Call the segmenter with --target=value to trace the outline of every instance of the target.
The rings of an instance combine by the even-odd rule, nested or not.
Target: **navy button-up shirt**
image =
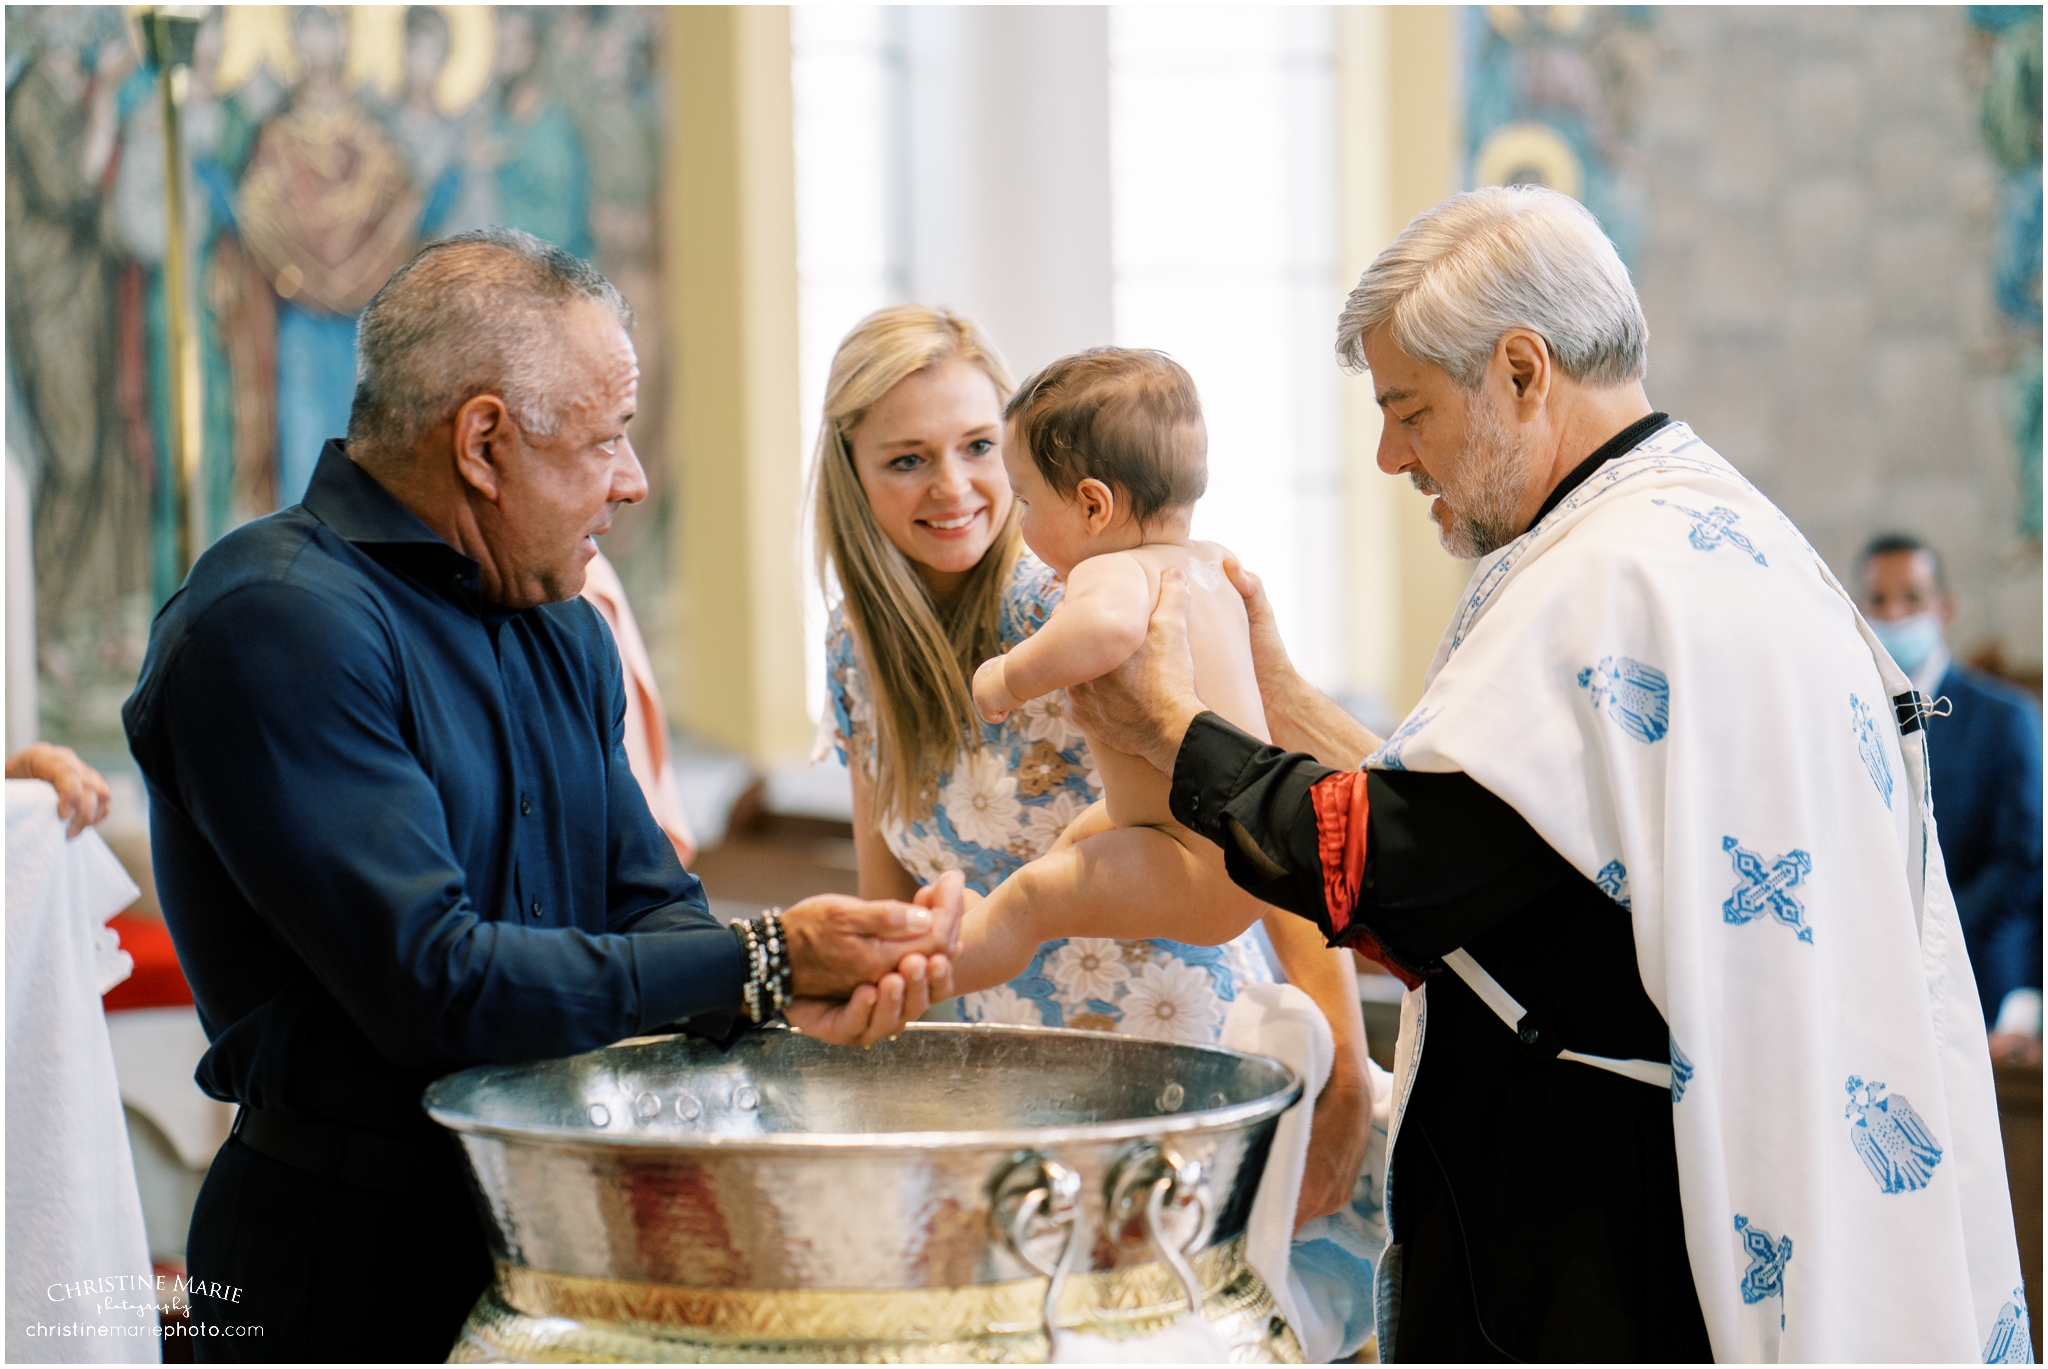
[[[686,1018],[723,1036],[739,1003],[744,958],[651,816],[622,749],[625,696],[617,649],[597,613],[580,598],[511,614],[481,601],[476,563],[449,546],[330,441],[302,504],[238,528],[209,549],[155,622],[139,685],[123,710],[130,744],[147,782],[159,899],[211,1044],[196,1077],[208,1095],[406,1138],[435,1133],[418,1100],[432,1078],[472,1064],[564,1056]]]

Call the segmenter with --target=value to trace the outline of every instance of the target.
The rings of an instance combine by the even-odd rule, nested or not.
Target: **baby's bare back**
[[[1187,545],[1151,544],[1113,555],[1130,557],[1144,567],[1150,592],[1148,605],[1156,605],[1160,574],[1167,569],[1180,569],[1186,578],[1188,597],[1187,629],[1197,693],[1207,706],[1228,721],[1263,740],[1269,740],[1251,655],[1247,615],[1242,599],[1220,566],[1229,551],[1217,543],[1198,542]],[[1118,828],[1175,825],[1169,809],[1170,780],[1144,758],[1109,749],[1091,735],[1090,742],[1103,782],[1109,815]]]

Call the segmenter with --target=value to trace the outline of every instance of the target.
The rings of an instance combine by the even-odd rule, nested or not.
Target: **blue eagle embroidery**
[[[1863,763],[1887,808],[1891,809],[1894,778],[1878,727],[1869,707],[1852,692],[1850,696],[1850,724]]]
[[[1724,903],[1724,921],[1729,924],[1746,924],[1767,914],[1796,931],[1799,941],[1813,943],[1812,928],[1805,922],[1803,906],[1790,893],[1811,871],[1811,857],[1803,850],[1793,849],[1766,866],[1761,856],[1742,847],[1733,836],[1724,836],[1722,848],[1730,854],[1736,873],[1744,880]]]
[[[1671,1100],[1675,1104],[1681,1100],[1687,1085],[1695,1072],[1694,1065],[1679,1047],[1674,1034],[1669,1035],[1669,1056],[1671,1068]]]
[[[1984,1348],[1983,1361],[1988,1364],[2026,1364],[2032,1362],[2030,1316],[2022,1285],[2015,1289],[2011,1300],[2002,1305],[1999,1316]]]
[[[1597,665],[1578,671],[1577,683],[1590,691],[1595,709],[1603,710],[1629,734],[1645,744],[1654,744],[1668,732],[1670,690],[1667,676],[1656,668],[1624,656],[1603,657]]]
[[[1597,874],[1594,881],[1597,887],[1624,910],[1631,910],[1626,867],[1618,859],[1609,861]]]
[[[1848,1105],[1843,1116],[1857,1117],[1850,1129],[1851,1144],[1885,1194],[1916,1191],[1926,1186],[1944,1153],[1925,1122],[1902,1095],[1889,1094],[1881,1081],[1866,1082],[1853,1074],[1847,1078]]]
[[[1363,761],[1363,768],[1378,768],[1403,772],[1406,768],[1402,761],[1402,752],[1407,742],[1442,711],[1438,709],[1433,711],[1418,711],[1406,718],[1375,752]]]
[[[1744,1251],[1750,1262],[1741,1279],[1740,1290],[1744,1303],[1753,1305],[1771,1297],[1783,1298],[1785,1271],[1794,1250],[1791,1237],[1773,1239],[1770,1234],[1741,1214],[1735,1214],[1733,1227],[1739,1233]]]
[[[1717,506],[1705,512],[1662,500],[1652,500],[1652,504],[1673,508],[1693,521],[1688,540],[1698,551],[1709,552],[1722,545],[1729,545],[1748,555],[1758,566],[1767,566],[1766,558],[1744,534],[1735,529],[1740,516],[1725,506]]]

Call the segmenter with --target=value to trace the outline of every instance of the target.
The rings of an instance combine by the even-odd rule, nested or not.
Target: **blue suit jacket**
[[[1928,722],[1928,748],[1940,843],[1987,1020],[1994,1018],[2006,993],[2015,987],[2042,985],[2042,728],[2040,710],[2029,695],[1982,672],[1955,663],[1944,673],[1935,692],[1951,701],[1953,713]]]

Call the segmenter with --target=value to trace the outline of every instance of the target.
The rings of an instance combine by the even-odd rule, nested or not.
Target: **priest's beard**
[[[1446,550],[1459,559],[1473,560],[1486,556],[1520,536],[1519,513],[1530,479],[1524,452],[1490,406],[1481,401],[1472,404],[1472,425],[1466,442],[1441,484],[1420,470],[1410,473],[1415,488],[1441,498],[1448,514],[1448,524],[1439,522],[1439,538]]]

